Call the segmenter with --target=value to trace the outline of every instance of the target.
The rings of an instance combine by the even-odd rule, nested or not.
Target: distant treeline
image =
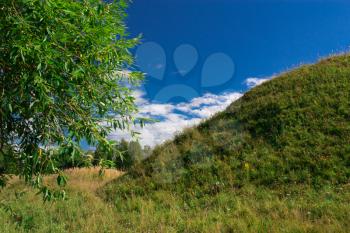
[[[123,139],[120,141],[115,143],[115,145],[112,151],[109,151],[103,148],[104,147],[97,146],[95,150],[90,150],[85,153],[82,157],[75,158],[70,155],[64,155],[58,156],[57,162],[57,166],[62,169],[65,169],[75,167],[100,166],[103,163],[108,162],[106,167],[112,166],[118,169],[123,170],[127,170],[135,164],[140,162],[151,154],[151,146],[146,146],[142,147],[138,141],[131,141],[129,142]]]
[[[129,142],[123,139],[120,141],[115,143],[113,150],[107,150],[100,146],[97,146],[95,150],[90,150],[85,152],[82,156],[69,153],[61,153],[54,148],[42,153],[49,153],[51,158],[53,159],[56,166],[61,169],[66,169],[76,167],[83,167],[98,166],[113,167],[122,170],[127,170],[144,159],[151,155],[151,146],[146,146],[142,147],[138,141],[131,141]],[[14,155],[7,153],[0,153],[0,173],[9,173],[15,174],[18,172],[16,170],[21,167],[19,164],[14,164],[13,160],[9,158]]]

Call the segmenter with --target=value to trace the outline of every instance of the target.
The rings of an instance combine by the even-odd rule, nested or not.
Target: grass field
[[[0,192],[1,207],[0,212],[0,232],[8,233],[27,232],[150,232],[290,232],[347,232],[350,227],[350,185],[344,185],[336,188],[326,187],[318,190],[305,186],[296,186],[275,190],[260,187],[248,186],[241,189],[198,198],[192,198],[190,203],[181,197],[170,192],[162,191],[143,197],[139,196],[125,200],[121,198],[113,203],[105,202],[96,195],[96,190],[101,187],[107,182],[121,175],[121,171],[107,170],[104,178],[98,177],[98,169],[75,169],[66,171],[69,177],[68,190],[69,200],[43,203],[40,196],[35,195],[35,191],[18,180],[14,178],[9,186]],[[48,181],[54,183],[49,176]]]
[[[25,185],[16,178],[12,179],[8,187],[4,190],[0,190],[0,199],[2,205],[0,211],[0,232],[113,232],[117,227],[116,220],[117,216],[112,208],[95,195],[95,190],[107,182],[123,174],[122,172],[115,170],[106,170],[104,177],[102,178],[98,175],[99,168],[84,168],[82,169],[72,169],[65,171],[69,178],[69,182],[67,186],[68,200],[64,201],[50,202],[43,203],[40,195],[36,195],[36,191]],[[46,181],[53,184],[55,183],[55,177],[47,177]]]

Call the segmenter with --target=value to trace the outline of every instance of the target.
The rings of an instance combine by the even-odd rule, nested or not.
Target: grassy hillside
[[[285,195],[293,191],[296,195],[295,206],[290,206],[289,210],[302,209],[297,203],[307,195],[303,190],[322,194],[325,188],[333,191],[349,183],[350,173],[350,55],[343,55],[325,59],[314,65],[307,65],[286,73],[249,91],[239,100],[235,102],[223,112],[195,127],[187,130],[174,139],[156,148],[153,155],[130,173],[104,187],[99,193],[106,200],[121,207],[125,201],[136,200],[151,200],[160,205],[165,201],[158,196],[169,195],[175,199],[174,204],[184,203],[180,209],[193,208],[196,214],[212,212],[219,218],[218,222],[224,223],[229,215],[219,214],[228,203],[219,204],[219,210],[215,210],[214,200],[223,196],[233,202],[232,195],[242,198],[241,191],[248,187],[255,187],[258,194],[262,190],[278,200],[278,193],[282,193],[282,202],[286,205]],[[350,216],[339,210],[339,221],[350,220]],[[312,204],[324,206],[328,203],[314,199]],[[325,216],[320,210],[317,219],[321,219]],[[306,210],[302,210],[300,214],[305,215]],[[205,209],[205,212],[200,211],[196,208]],[[255,193],[251,198],[256,201]],[[338,203],[337,208],[344,208]],[[205,222],[210,222],[209,215]]]
[[[111,171],[112,175],[103,180],[97,177],[97,171],[70,173],[69,189],[70,199],[64,202],[42,203],[40,197],[35,195],[35,191],[14,180],[10,186],[4,190],[0,190],[0,232],[209,232],[348,232],[350,225],[350,55],[344,55],[322,60],[318,64],[305,66],[284,74],[251,90],[225,110],[194,128],[188,129],[174,139],[156,148],[152,156],[128,173],[120,177],[118,172]]]
[[[210,233],[221,232],[345,232],[349,229],[350,195],[350,186],[345,186],[334,188],[329,187],[316,191],[307,187],[294,187],[288,190],[272,190],[250,186],[235,191],[222,193],[202,199],[192,199],[189,205],[176,195],[165,191],[156,192],[147,197],[136,196],[123,201],[116,201],[112,206],[95,196],[94,190],[100,186],[100,179],[97,171],[83,170],[83,172],[70,172],[69,200],[50,203],[43,203],[40,196],[35,195],[36,191],[15,180],[7,189],[0,191],[0,233],[23,233],[27,232],[44,233],[60,233],[64,232],[75,233],[92,233],[161,232],[206,232]],[[102,183],[118,175],[113,172],[110,178],[104,179]]]
[[[160,190],[146,197],[136,196],[109,204],[97,197],[94,190],[102,185],[107,181],[121,174],[113,171],[102,180],[98,175],[98,170],[83,170],[68,171],[70,180],[69,189],[69,200],[43,203],[40,195],[35,195],[36,191],[26,186],[17,180],[11,181],[11,185],[4,190],[0,190],[0,233],[23,233],[27,232],[40,233],[112,233],[157,232],[161,233],[170,232],[205,232],[209,233],[230,232],[270,232],[348,232],[350,219],[350,186],[340,186],[336,188],[327,187],[317,191],[308,187],[298,186],[289,189],[273,190],[261,187],[247,186],[235,191],[221,193],[204,198],[192,199],[187,202],[170,192]]]
[[[298,184],[311,185],[315,187],[348,183],[350,176],[350,55],[344,55],[324,60],[315,65],[308,65],[284,74],[249,91],[239,100],[235,102],[224,111],[194,128],[187,130],[173,140],[157,148],[151,157],[125,177],[111,184],[104,189],[109,199],[120,192],[122,194],[140,194],[161,189],[191,195],[192,191],[198,195],[213,194],[222,190],[240,187],[248,183],[273,187],[286,184]],[[122,190],[123,186],[127,186],[127,191]]]

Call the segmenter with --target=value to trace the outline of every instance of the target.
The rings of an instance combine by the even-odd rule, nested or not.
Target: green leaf
[[[62,174],[59,174],[57,177],[57,184],[62,187],[66,185],[67,181],[67,177]]]

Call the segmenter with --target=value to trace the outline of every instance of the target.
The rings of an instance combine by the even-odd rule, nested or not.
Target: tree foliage
[[[133,159],[134,163],[140,163],[144,157],[143,155],[143,151],[139,142],[137,141],[131,141],[128,146],[128,151]]]
[[[138,44],[139,38],[129,39],[124,21],[126,14],[127,1],[119,0],[109,3],[97,0],[2,0],[0,4],[0,98],[1,102],[0,115],[0,155],[16,163],[16,173],[28,181],[39,180],[36,184],[40,183],[40,175],[46,168],[58,173],[52,162],[52,156],[45,148],[58,147],[61,154],[68,154],[73,157],[81,154],[79,143],[84,140],[91,144],[98,144],[108,149],[110,145],[106,138],[111,129],[127,129],[129,123],[135,120],[133,116],[137,110],[129,87],[138,83],[143,78],[140,72],[129,72],[125,76],[125,70],[132,70],[133,57],[129,50]]]
[[[97,147],[92,159],[93,161],[93,165],[99,165],[104,161],[112,161],[117,169],[124,170],[128,170],[136,164],[140,163],[141,161],[149,156],[151,152],[151,147],[147,146],[143,149],[138,141],[132,141],[128,142],[124,139],[120,140],[122,141],[116,143],[112,150],[106,151],[105,147],[97,146]]]

